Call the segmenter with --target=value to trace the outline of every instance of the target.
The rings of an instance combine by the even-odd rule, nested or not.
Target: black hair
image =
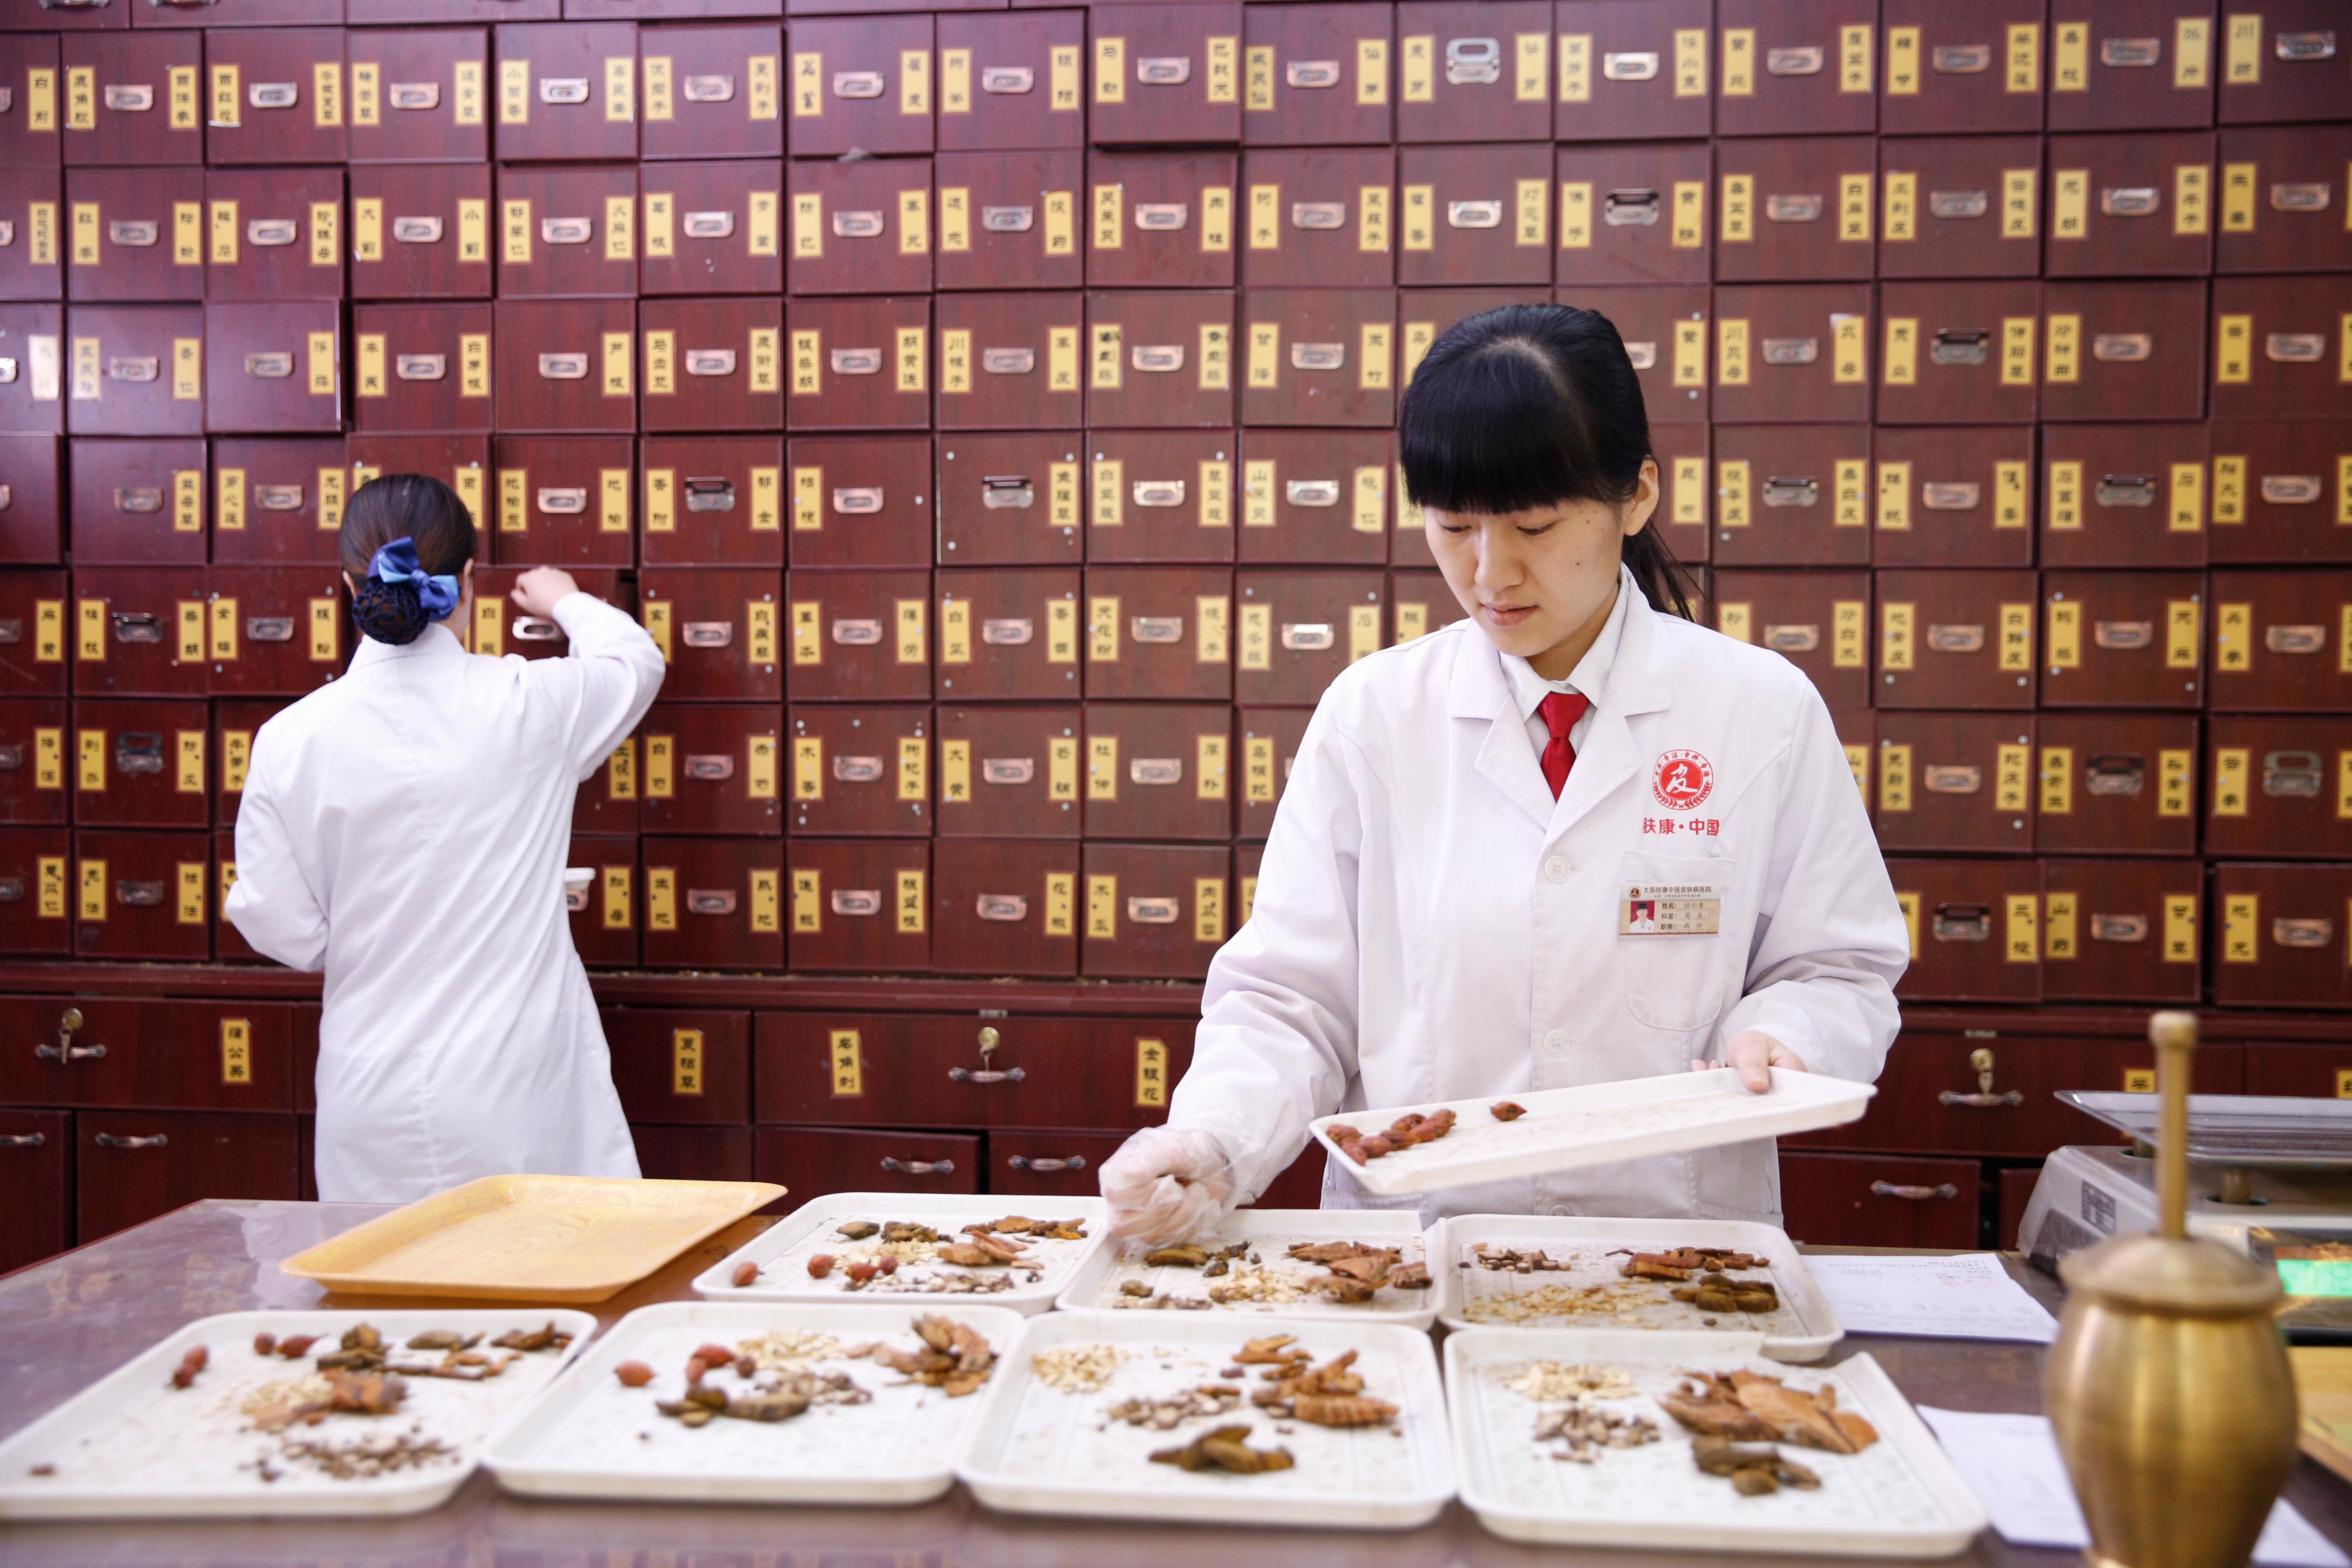
[[[1452,512],[1496,514],[1589,500],[1622,509],[1636,496],[1642,463],[1654,457],[1641,385],[1615,326],[1597,311],[1557,305],[1513,304],[1465,318],[1439,335],[1413,372],[1399,409],[1400,456],[1408,496],[1416,504]],[[1691,619],[1699,591],[1664,542],[1654,515],[1639,531],[1622,540],[1622,558],[1654,610]]]
[[[360,487],[345,506],[339,540],[340,563],[356,584],[352,605],[353,619],[365,637],[388,644],[404,645],[414,641],[430,623],[415,584],[386,584],[373,578],[370,568],[374,553],[387,542],[404,537],[412,540],[421,569],[434,575],[457,575],[477,552],[477,534],[470,512],[454,490],[441,480],[425,475],[406,473],[383,475]]]

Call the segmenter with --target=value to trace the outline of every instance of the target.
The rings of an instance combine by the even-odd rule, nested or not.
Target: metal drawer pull
[[[1932,652],[1966,654],[1980,652],[1986,645],[1986,632],[1983,624],[1956,625],[1932,624],[1927,628],[1927,646]]]
[[[1130,351],[1130,364],[1139,372],[1163,374],[1181,371],[1185,359],[1185,348],[1181,345],[1138,345]]]
[[[2095,336],[2093,342],[2093,358],[2104,363],[2142,363],[2151,358],[2153,350],[2153,335],[2144,333],[2102,333]]]
[[[1137,61],[1136,79],[1143,85],[1182,85],[1189,81],[1192,74],[1192,61],[1189,56],[1174,57],[1139,57]]]
[[[1139,204],[1134,207],[1135,226],[1141,230],[1164,232],[1182,230],[1186,226],[1189,216],[1189,205],[1184,203]]]
[[[586,244],[593,238],[593,222],[586,216],[562,217],[543,217],[540,225],[541,240],[551,245],[572,245]]]
[[[143,1136],[120,1136],[100,1131],[94,1138],[94,1142],[101,1148],[139,1149],[163,1148],[168,1146],[168,1135],[161,1134]]]
[[[952,1174],[955,1168],[953,1160],[924,1161],[901,1161],[892,1156],[884,1156],[880,1162],[881,1168],[887,1173],[917,1175]]]
[[[839,646],[878,646],[882,640],[882,625],[878,619],[855,618],[840,618],[831,624],[832,639]]]
[[[2324,493],[2323,479],[2316,475],[2265,475],[2260,482],[2260,493],[2264,503],[2283,505],[2308,504],[2319,500]]]
[[[833,213],[830,225],[835,235],[844,237],[874,237],[881,236],[885,229],[884,215],[879,210],[842,210]]]
[[[279,247],[291,245],[299,238],[299,225],[292,219],[253,219],[248,222],[247,234],[247,243],[259,247]]]
[[[1034,75],[1033,68],[1013,66],[984,67],[981,72],[980,84],[982,91],[992,94],[1015,95],[1026,94],[1034,89]]]
[[[44,1146],[46,1141],[44,1133],[37,1132],[30,1133],[0,1135],[0,1147],[14,1148],[38,1148]]]
[[[25,761],[25,747],[20,744],[0,745],[0,771],[21,771]],[[16,879],[21,886],[21,878]]]
[[[585,487],[564,488],[542,487],[536,491],[537,509],[543,514],[553,516],[573,516],[584,514],[587,508],[588,492]]]
[[[1604,52],[1602,58],[1602,77],[1606,81],[1645,81],[1654,79],[1660,71],[1660,55],[1654,51]]]
[[[830,354],[830,366],[836,374],[876,374],[882,369],[883,354],[878,347],[835,349]]]
[[[688,477],[681,486],[688,512],[730,512],[735,508],[735,489],[730,479],[709,477]]]
[[[731,646],[735,627],[730,621],[716,622],[687,622],[682,629],[682,639],[688,647],[698,648],[719,648]]]
[[[2099,207],[2105,216],[2120,217],[2141,217],[2152,216],[2160,209],[2159,192],[2153,186],[2146,187],[2121,187],[2102,189]]]
[[[2333,921],[2326,918],[2280,918],[2273,920],[2272,931],[2274,944],[2284,947],[2306,949],[2324,948],[2333,944]]]
[[[1294,479],[1286,482],[1285,493],[1289,505],[1314,508],[1326,508],[1337,505],[1340,498],[1340,485],[1337,479]]]
[[[1958,1189],[1953,1184],[1946,1183],[1932,1186],[1893,1184],[1881,1180],[1872,1182],[1870,1192],[1874,1195],[1896,1198],[1910,1201],[1948,1200],[1958,1197]]]
[[[1931,933],[1937,941],[1979,942],[1989,940],[1991,933],[1991,913],[1990,906],[1981,904],[1942,904],[1936,907],[1931,921]]]
[[[2150,930],[2149,918],[2143,914],[2109,914],[2094,912],[2089,919],[2090,934],[2093,941],[2116,943],[2137,943],[2147,940]]]
[[[1184,622],[1181,616],[1139,616],[1131,618],[1129,629],[1131,638],[1139,644],[1159,645],[1175,645],[1183,640]]]
[[[0,877],[0,904],[21,903],[25,899],[26,889],[26,879],[21,876]],[[21,762],[21,748],[11,748],[19,752]],[[37,1050],[45,1051],[48,1047],[38,1047]]]
[[[114,761],[118,772],[132,774],[160,774],[163,770],[163,737],[159,731],[125,731],[117,736]]]
[[[735,95],[735,82],[732,75],[724,73],[687,75],[682,84],[682,95],[688,102],[705,103],[731,101]]]
[[[2162,40],[2158,37],[2110,37],[2101,40],[2100,58],[2102,65],[2117,68],[2153,68],[2161,62]]]
[[[1762,503],[1769,508],[1811,508],[1817,504],[1820,492],[1819,481],[1814,476],[1767,476],[1761,489]]]
[[[266,643],[284,643],[292,641],[295,623],[293,617],[285,616],[247,616],[245,624],[246,634],[249,640]]]
[[[291,351],[266,351],[247,354],[244,367],[249,376],[266,379],[287,379],[294,374],[295,359]]]
[[[1034,221],[1034,208],[1033,205],[982,206],[981,228],[989,233],[1024,233],[1031,231]]]
[[[2274,38],[2274,52],[2280,60],[2292,62],[2305,62],[2331,58],[2336,53],[2336,33],[2332,30],[2314,30],[2291,33],[2282,31]]]
[[[1334,627],[1330,623],[1284,624],[1280,628],[1279,638],[1282,647],[1291,651],[1328,651],[1335,646]]]
[[[885,77],[880,71],[843,71],[835,73],[832,80],[833,91],[836,97],[853,100],[869,100],[881,98],[885,90]]]
[[[682,222],[683,232],[687,237],[696,239],[720,239],[731,237],[736,226],[733,211],[717,211],[690,212],[684,215]]]
[[[1816,337],[1799,338],[1765,338],[1761,344],[1761,357],[1765,364],[1781,366],[1811,364],[1818,359],[1819,342]]]
[[[983,348],[981,358],[982,371],[994,374],[1025,374],[1034,373],[1035,360],[1034,350],[1027,347]]]
[[[1026,509],[1034,506],[1034,491],[1033,481],[1025,476],[984,476],[982,480],[982,504],[985,510]]]
[[[23,639],[24,623],[20,616],[0,619],[0,646],[20,646]]]
[[[2305,750],[2286,750],[2266,752],[2263,757],[2263,789],[2267,797],[2314,799],[2322,795],[2325,781],[2323,760],[2318,752]]]
[[[1930,764],[1922,770],[1924,786],[1928,793],[1946,795],[1972,795],[1980,792],[1983,772],[1979,766],[1958,764]]]
[[[154,87],[151,84],[108,84],[103,90],[104,106],[110,110],[125,112],[144,112],[152,110],[154,103]],[[66,0],[70,5],[79,0]]]
[[[995,922],[1017,922],[1026,920],[1027,900],[1024,895],[982,893],[976,897],[976,915],[982,921]]]
[[[1928,215],[1938,219],[1954,220],[1981,218],[1990,210],[1989,193],[1983,190],[1968,191],[1929,192],[1927,203]]]
[[[163,502],[163,492],[160,487],[118,487],[113,493],[114,505],[119,511],[132,514],[148,514],[161,512]]]
[[[1154,786],[1168,786],[1181,784],[1183,776],[1183,765],[1180,758],[1130,758],[1129,773],[1131,782],[1139,785]]]
[[[107,1055],[107,1047],[103,1045],[79,1047],[72,1045],[70,1037],[85,1024],[84,1016],[78,1007],[68,1006],[59,1016],[57,1044],[36,1046],[35,1053],[37,1059],[55,1060],[67,1063],[79,1059],[101,1059]]]
[[[248,105],[257,110],[291,109],[299,102],[299,86],[292,82],[268,83],[257,82],[249,86],[247,94]]]
[[[1464,37],[1448,40],[1445,51],[1445,74],[1449,85],[1479,85],[1497,82],[1500,79],[1502,56],[1499,40],[1494,37]]]
[[[982,765],[982,783],[994,785],[1024,785],[1033,782],[1034,775],[1034,762],[1032,757],[1015,758],[983,758]]]
[[[731,778],[735,772],[735,759],[730,753],[689,753],[684,757],[684,771],[688,778],[700,782],[722,782]]]
[[[1962,511],[1977,510],[1981,500],[1981,484],[1972,481],[1927,481],[1921,487],[1923,504],[1926,510],[1933,511]]]
[[[1938,1102],[1944,1106],[1990,1109],[2013,1107],[2022,1104],[2023,1097],[2021,1091],[1968,1093],[1944,1089],[1937,1094]]]
[[[1630,341],[1623,343],[1631,366],[1638,371],[1654,369],[1658,362],[1658,346],[1654,341]]]
[[[126,644],[161,644],[164,639],[164,628],[160,618],[152,613],[139,612],[113,612],[111,618],[116,639]]]
[[[408,110],[429,110],[438,107],[440,100],[440,89],[437,82],[392,83],[386,88],[386,99],[392,109]]]
[[[2273,332],[2265,336],[2265,357],[2274,363],[2311,363],[2319,362],[2326,354],[2326,336],[2321,333]]]
[[[532,642],[553,642],[562,640],[564,634],[560,624],[551,619],[526,616],[518,617],[509,629],[510,634],[517,641]]]
[[[690,889],[687,891],[686,901],[688,911],[699,915],[732,915],[737,908],[737,893],[731,889]]]
[[[1337,87],[1342,78],[1339,60],[1295,60],[1287,63],[1286,69],[1286,83],[1295,89],[1319,89]]]
[[[1934,47],[1931,56],[1931,68],[1941,74],[1980,74],[1990,69],[1993,56],[1992,47],[1988,44],[1940,45]]]
[[[543,379],[581,380],[588,376],[589,356],[584,353],[553,353],[539,354],[538,368]]]
[[[872,917],[879,913],[883,906],[882,895],[878,889],[835,889],[829,894],[828,904],[833,913],[838,916],[856,918]]]
[[[15,224],[13,220],[0,220],[0,249],[13,245],[15,237]],[[8,363],[13,366],[15,362],[11,359]],[[14,374],[12,369],[11,379]]]
[[[1347,205],[1343,202],[1302,202],[1292,203],[1291,220],[1295,227],[1305,230],[1336,230],[1343,227],[1347,220]]]
[[[837,515],[875,515],[885,510],[886,496],[884,487],[836,487],[831,493],[832,509]]]
[[[1768,625],[1763,629],[1763,646],[1783,654],[1813,652],[1819,648],[1821,642],[1820,628],[1817,624],[1791,625]]]
[[[257,484],[252,487],[252,500],[257,510],[268,511],[299,511],[305,504],[305,488],[299,484]]]
[[[1821,46],[1775,47],[1767,51],[1767,72],[1777,77],[1809,76],[1821,73],[1825,64],[1825,48]]]
[[[1499,199],[1451,201],[1446,208],[1449,226],[1458,229],[1485,229],[1499,227],[1502,218],[1503,203]]]
[[[1341,342],[1294,342],[1290,348],[1289,358],[1293,369],[1311,371],[1336,371],[1343,368],[1346,361],[1346,345]]]
[[[834,777],[843,782],[861,784],[877,783],[883,777],[884,766],[881,757],[867,755],[835,755],[832,764]]]
[[[154,220],[111,220],[108,226],[108,237],[112,244],[132,247],[149,247],[157,244],[160,237],[160,224]]]
[[[1003,1082],[1018,1083],[1025,1080],[1025,1070],[1018,1066],[1003,1070],[984,1067],[975,1069],[958,1065],[950,1068],[947,1076],[953,1081],[989,1085]]]
[[[2315,654],[2323,650],[2326,640],[2326,628],[2320,625],[2295,625],[2279,624],[2267,626],[2264,632],[2265,646],[2271,652],[2292,655]]]
[[[2114,621],[2102,620],[2094,622],[2094,644],[2102,650],[2139,650],[2154,646],[2155,629],[2152,621]]]
[[[1654,189],[1628,188],[1610,191],[1603,196],[1602,212],[1604,225],[1610,226],[1653,226],[1659,221],[1662,210],[1659,192]]]
[[[2086,793],[2095,797],[2138,796],[2144,790],[2146,765],[2144,757],[2137,754],[2095,753],[2087,761],[2085,770]]]
[[[2283,212],[2316,212],[2325,210],[2331,203],[2331,185],[2326,182],[2273,183],[2269,195],[2273,209]]]
[[[163,905],[165,895],[165,884],[159,880],[133,880],[124,879],[116,883],[116,899],[119,903],[132,908],[155,908]]]
[[[1980,365],[1988,363],[1991,333],[1983,330],[1939,329],[1929,342],[1929,357],[1932,363],[1942,365]]]
[[[0,513],[9,510],[13,503],[13,486],[0,482]]]
[[[392,225],[392,236],[395,242],[415,244],[439,243],[444,236],[444,220],[437,216],[394,216]]]
[[[1031,617],[1015,618],[984,618],[982,623],[982,640],[984,645],[994,647],[1024,647],[1034,640],[1034,624]]]
[[[701,377],[733,375],[737,366],[737,355],[732,348],[688,349],[683,355],[684,369],[688,375]]]
[[[1162,925],[1176,923],[1181,915],[1181,900],[1175,898],[1135,896],[1127,900],[1127,915],[1131,921],[1140,924]]]
[[[590,85],[587,78],[545,78],[539,83],[539,98],[542,103],[556,105],[580,104],[587,102],[590,95]]]
[[[1824,207],[1823,197],[1818,194],[1767,195],[1764,205],[1765,216],[1770,221],[1781,223],[1814,222],[1822,216]]]
[[[1031,1157],[1015,1153],[1007,1157],[1007,1163],[1010,1169],[1045,1173],[1069,1171],[1082,1171],[1087,1168],[1087,1160],[1082,1154],[1065,1157]],[[39,1134],[31,1134],[32,1139],[38,1140]]]
[[[1159,509],[1182,506],[1186,493],[1186,482],[1181,479],[1136,480],[1131,487],[1132,500],[1137,507]]]
[[[2101,506],[2144,508],[2154,505],[2156,499],[2156,482],[2153,475],[2125,475],[2111,474],[2103,476],[2095,488],[2095,498]]]

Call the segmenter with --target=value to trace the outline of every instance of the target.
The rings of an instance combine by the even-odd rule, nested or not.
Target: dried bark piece
[[[1430,1288],[1433,1282],[1425,1263],[1416,1263],[1399,1265],[1389,1275],[1386,1281],[1387,1288],[1402,1289],[1423,1289]]]
[[[1300,1352],[1286,1349],[1295,1343],[1295,1335],[1283,1334],[1247,1340],[1242,1351],[1234,1359],[1237,1364],[1286,1363],[1296,1358]]]
[[[862,1240],[876,1235],[880,1227],[873,1222],[863,1220],[852,1220],[836,1227],[836,1234],[848,1240]]]
[[[1295,1460],[1287,1449],[1255,1450],[1245,1445],[1252,1429],[1244,1424],[1215,1428],[1183,1447],[1157,1450],[1150,1456],[1152,1462],[1174,1465],[1189,1472],[1213,1469],[1244,1475],[1285,1470],[1294,1468]]]
[[[1160,1247],[1146,1253],[1142,1261],[1149,1267],[1161,1267],[1200,1268],[1208,1261],[1209,1254],[1204,1248],[1192,1244]]]
[[[1297,1419],[1329,1427],[1360,1427],[1384,1424],[1398,1414],[1399,1406],[1385,1401],[1362,1395],[1300,1394],[1292,1400],[1292,1413]]]

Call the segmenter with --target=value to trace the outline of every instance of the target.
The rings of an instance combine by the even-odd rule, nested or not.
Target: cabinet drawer
[[[1012,1194],[1086,1197],[1098,1195],[1100,1165],[1127,1140],[1124,1133],[1076,1131],[1022,1131],[992,1132],[987,1139],[987,1191]]]
[[[648,1179],[745,1182],[754,1180],[753,1133],[750,1127],[688,1127],[632,1124],[631,1131],[643,1176]],[[799,1201],[797,1194],[776,1206],[775,1212],[783,1212]]]
[[[2258,1096],[2298,1096],[2352,1099],[2352,1045],[2284,1045],[2255,1044],[2245,1047],[2245,1094]]]
[[[80,1112],[75,1117],[77,1237],[93,1241],[201,1198],[295,1199],[299,1186],[297,1118],[292,1115],[230,1115],[126,1110]]]
[[[795,1206],[815,1197],[837,1192],[975,1193],[981,1189],[982,1140],[977,1136],[777,1127],[756,1129],[752,1167],[757,1180],[780,1184],[789,1190],[788,1206]]]
[[[0,1276],[55,1254],[70,1244],[69,1206],[71,1129],[68,1115],[62,1111],[0,1111],[0,1183],[12,1196],[4,1213],[0,1213]]]
[[[138,1106],[187,1110],[281,1110],[292,1109],[298,1008],[292,1004],[39,998],[0,999],[0,1102],[82,1106]]]
[[[2021,1234],[2024,1213],[2042,1174],[2041,1165],[2001,1169],[1997,1173],[1998,1184],[1997,1227],[1991,1242],[1996,1248],[2022,1248]]]
[[[1966,1248],[1978,1246],[1980,1169],[1970,1161],[1784,1152],[1780,1159],[1785,1228],[1794,1239],[1817,1245]]]
[[[751,1016],[748,1013],[656,1008],[605,1008],[600,1016],[611,1056],[613,1077],[626,1116],[634,1122],[743,1125],[751,1121]]]

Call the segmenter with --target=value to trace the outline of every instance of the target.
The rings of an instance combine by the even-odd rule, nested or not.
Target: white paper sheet
[[[1811,1253],[1804,1260],[1848,1332],[1935,1338],[1969,1338],[2051,1342],[2057,1333],[2057,1321],[2008,1274],[1995,1253],[1967,1253],[1949,1256],[1853,1256]]]
[[[2088,1533],[2048,1419],[2040,1415],[1962,1412],[1918,1406],[1918,1412],[1985,1506],[1995,1530],[2012,1545],[2080,1550],[2089,1545]],[[2352,1562],[2284,1500],[2277,1502],[2254,1551],[2254,1562],[2268,1568],[2347,1568]]]

